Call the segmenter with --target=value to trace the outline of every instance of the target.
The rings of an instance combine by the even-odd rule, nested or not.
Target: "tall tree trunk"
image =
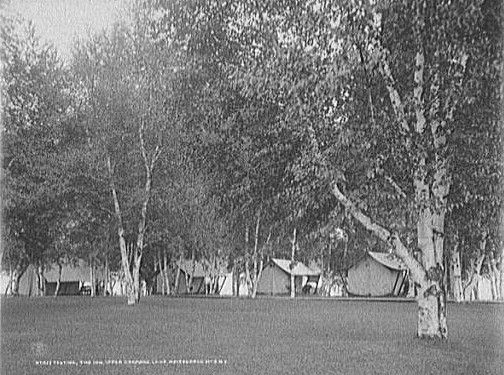
[[[291,242],[291,259],[290,268],[291,272],[290,277],[290,296],[291,298],[295,298],[295,277],[293,272],[295,265],[295,253],[297,241],[297,228],[294,228],[293,232],[293,236]]]
[[[142,255],[141,252],[135,249],[134,256],[134,260],[132,272],[133,280],[133,294],[128,296],[128,304],[131,305],[138,303],[140,300],[141,295],[140,274],[140,268]]]
[[[175,280],[173,293],[176,294],[180,293],[179,292],[179,285],[181,273],[181,267],[183,259],[183,255],[182,248],[179,244],[179,252],[180,250],[179,257],[179,261],[176,274]]]
[[[104,296],[108,296],[112,295],[111,279],[110,270],[109,259],[108,254],[106,254],[105,261],[105,281]]]
[[[247,289],[248,296],[251,297],[253,288],[252,289],[252,284],[250,272],[249,266],[250,268],[249,261],[249,254],[246,254],[245,261],[244,260],[245,273]]]
[[[451,252],[450,265],[450,284],[453,297],[456,302],[463,302],[462,276],[461,271],[460,254],[458,241],[457,240],[453,247]]]
[[[45,287],[44,272],[44,268],[42,263],[40,262],[37,267],[37,284],[38,288],[37,295],[40,296],[44,296],[45,294]]]
[[[58,277],[55,290],[54,297],[57,297],[59,294],[61,283],[62,270],[62,266],[60,262],[57,263],[58,269]]]
[[[435,266],[434,245],[433,241],[428,242],[424,236],[429,229],[428,225],[430,218],[424,211],[422,219],[428,222],[423,222],[419,221],[418,228],[423,231],[419,236],[419,240],[424,248],[422,250],[422,263],[418,262],[409,250],[404,246],[397,233],[391,232],[383,227],[375,223],[366,215],[340,191],[336,183],[333,183],[333,193],[340,203],[342,203],[357,221],[383,241],[391,245],[395,254],[401,258],[408,268],[412,278],[420,287],[417,299],[419,309],[418,312],[418,326],[417,335],[420,337],[431,337],[446,338],[447,331],[445,326],[446,322],[441,316],[445,311],[445,307],[442,303],[440,295],[442,292],[442,284],[443,272],[439,267]]]
[[[29,265],[29,263],[28,262],[23,260],[18,263],[14,268],[12,272],[10,283],[11,294],[14,296],[18,296],[19,294],[19,285],[21,277],[24,275]]]
[[[195,249],[193,248],[191,252],[191,268],[190,272],[186,272],[186,292],[191,294],[192,290],[192,286],[196,265],[196,258]]]
[[[504,253],[501,256],[500,264],[499,269],[500,267],[499,274],[500,272],[499,283],[499,288],[500,300],[504,300]],[[504,248],[503,251],[504,252]]]
[[[250,272],[250,257],[249,250],[250,252],[249,239],[249,229],[248,225],[247,225],[245,233],[245,251],[244,264],[247,289],[247,293],[249,297],[251,297],[252,291],[252,282]]]
[[[92,256],[90,256],[89,261],[90,280],[91,284],[91,297],[95,297],[96,293],[96,287],[94,269],[94,260]]]
[[[163,249],[163,272],[164,282],[166,293],[167,295],[171,294],[170,281],[169,277],[168,260],[166,249]]]
[[[258,248],[259,234],[261,215],[261,210],[260,208],[257,214],[257,217],[254,236],[254,240],[253,261],[253,270],[252,289],[252,293],[251,297],[254,298],[256,297],[258,284],[259,275],[258,266]]]
[[[464,299],[468,301],[475,299],[476,301],[478,298],[478,290],[479,280],[481,276],[481,269],[486,256],[485,254],[480,254],[477,259],[473,259],[469,269],[468,270],[468,277],[464,286],[463,287]]]
[[[235,259],[232,266],[231,275],[232,275],[231,279],[232,289],[232,295],[234,296],[238,295],[236,293],[236,286],[235,282],[236,274],[236,261]]]
[[[504,248],[503,246],[501,252],[500,256],[500,260],[498,269],[499,275],[499,285],[498,285],[500,300],[504,300]],[[502,238],[504,241],[504,233],[501,233]],[[501,220],[504,221],[504,214],[502,218],[501,216]],[[501,227],[504,228],[504,225]]]
[[[145,123],[142,118],[138,130],[140,150],[145,168],[145,179],[143,197],[138,225],[136,245],[133,250],[133,261],[129,261],[126,245],[124,227],[122,220],[122,215],[115,185],[114,178],[114,173],[111,162],[110,155],[107,155],[107,166],[109,177],[109,185],[112,193],[114,204],[114,209],[117,221],[118,234],[120,247],[122,266],[125,277],[126,276],[128,305],[133,305],[139,302],[141,289],[140,286],[140,269],[142,258],[147,215],[147,209],[151,194],[152,178],[152,174],[155,164],[161,153],[161,148],[159,143],[149,158],[145,145],[144,134]],[[130,267],[132,262],[133,262],[131,270]]]
[[[128,296],[128,304],[132,305],[139,302],[141,293],[140,282],[140,270],[143,253],[145,232],[146,227],[148,203],[150,199],[152,183],[152,175],[155,164],[161,153],[160,145],[158,144],[155,149],[149,160],[145,146],[144,133],[145,122],[141,119],[139,129],[139,135],[140,149],[144,163],[145,171],[145,175],[144,192],[140,215],[140,219],[138,225],[137,238],[133,268],[133,295]]]
[[[12,262],[9,262],[9,280],[4,293],[4,296],[7,296],[12,294],[12,289],[13,271]]]
[[[164,274],[165,270],[163,268],[163,259],[161,255],[161,250],[158,250],[157,257],[157,266],[161,280],[161,293],[162,295],[166,295],[165,285],[166,281]]]
[[[259,262],[257,278],[254,291],[254,298],[257,293],[258,286],[260,282],[261,279],[264,266],[264,252],[265,248],[270,245],[269,244],[271,239],[272,232],[272,228],[271,227],[267,238],[266,241],[261,248],[259,256]]]
[[[135,303],[133,285],[133,279],[130,270],[130,264],[125,236],[124,228],[122,220],[122,215],[115,185],[114,179],[114,175],[109,154],[107,156],[107,166],[109,174],[109,185],[112,193],[114,205],[114,210],[117,222],[117,230],[119,241],[119,245],[121,256],[122,271],[126,282],[126,292],[128,299],[128,304]]]
[[[492,256],[489,262],[489,271],[491,283],[492,300],[499,300],[500,298],[499,290],[498,286],[500,282],[499,278],[500,274],[497,268],[497,264],[492,252]]]

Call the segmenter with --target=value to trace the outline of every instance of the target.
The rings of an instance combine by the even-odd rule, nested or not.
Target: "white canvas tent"
[[[60,284],[59,295],[78,295],[83,285],[84,286],[91,286],[91,279],[90,268],[84,261],[80,261],[76,264],[63,264],[62,266]],[[44,272],[44,277],[46,282],[45,291],[45,295],[54,295],[59,277],[59,268],[57,265],[53,265]],[[97,274],[95,270],[94,274],[97,279]]]
[[[366,252],[365,257],[349,268],[347,280],[347,290],[350,295],[359,296],[398,296],[405,293],[407,286],[407,267],[398,257],[391,253]]]
[[[284,294],[289,294],[291,286],[291,275],[294,275],[294,281],[296,293],[301,293],[304,286],[308,283],[313,283],[316,289],[318,285],[321,273],[318,271],[313,270],[301,262],[295,262],[294,268],[291,268],[291,261],[286,259],[280,259],[272,258],[265,266],[258,284],[257,294],[279,295]]]
[[[177,273],[177,268],[180,268],[180,274],[178,284],[177,294],[205,294],[209,288],[209,284],[214,280],[217,284],[215,289],[217,295],[228,296],[232,295],[233,291],[232,283],[233,281],[233,274],[224,267],[220,267],[216,269],[207,262],[199,261],[184,260],[181,262],[177,261],[175,270],[169,273],[170,282],[172,290],[175,286],[175,280]],[[162,289],[162,275],[158,273],[156,290],[159,294]],[[190,281],[190,287],[187,286]]]
[[[18,295],[23,296],[36,296],[38,293],[38,278],[35,267],[29,264],[25,272],[21,276],[19,280],[18,289]],[[2,295],[11,295],[12,293],[10,282],[10,275],[7,271],[3,272],[1,277],[2,283],[1,291]]]

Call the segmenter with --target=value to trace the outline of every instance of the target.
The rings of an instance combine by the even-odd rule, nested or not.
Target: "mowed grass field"
[[[411,302],[390,302],[273,298],[244,299],[196,298],[169,298],[159,297],[145,297],[138,306],[128,307],[123,298],[87,297],[3,298],[1,302],[1,367],[4,374],[304,374],[504,374],[504,304],[449,304],[449,340],[445,342],[419,340],[415,338],[416,304]],[[223,363],[204,363],[205,360],[221,360]],[[183,359],[190,363],[172,363]]]

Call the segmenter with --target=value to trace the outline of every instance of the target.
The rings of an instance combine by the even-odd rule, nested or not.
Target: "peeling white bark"
[[[434,260],[433,242],[431,241],[430,248],[424,248],[425,253],[427,260],[423,265],[419,263],[403,244],[398,235],[375,223],[341,192],[336,183],[333,183],[333,194],[345,207],[352,215],[357,220],[367,229],[384,241],[392,245],[394,253],[401,258],[408,268],[413,281],[420,286],[417,300],[419,309],[418,314],[418,329],[417,333],[419,337],[432,337],[447,338],[446,310],[446,304],[444,291],[441,284],[443,276],[443,272],[436,272],[436,267],[425,269],[425,264],[432,264]]]
[[[463,297],[462,278],[460,256],[459,245],[457,242],[452,249],[450,260],[450,282],[453,299],[457,302],[463,301]]]
[[[294,228],[293,232],[293,236],[291,240],[291,262],[290,266],[292,271],[294,269],[295,265],[295,254],[297,243],[297,228]],[[295,277],[293,273],[291,272],[290,279],[290,296],[291,298],[295,298]]]

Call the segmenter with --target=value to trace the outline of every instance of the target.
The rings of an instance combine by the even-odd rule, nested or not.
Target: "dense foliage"
[[[161,257],[171,264],[182,258],[199,259],[245,272],[252,289],[268,256],[290,257],[293,247],[299,260],[318,261],[323,271],[343,271],[368,250],[387,250],[398,246],[382,233],[395,237],[409,253],[423,252],[433,241],[436,260],[423,265],[428,276],[448,261],[446,247],[461,249],[463,269],[472,271],[476,258],[487,255],[486,273],[502,266],[502,173],[502,10],[499,1],[428,2],[416,1],[381,2],[279,1],[256,2],[244,0],[230,3],[213,1],[136,2],[129,20],[76,46],[70,66],[61,65],[53,48],[40,44],[32,26],[8,21],[2,29],[3,91],[3,156],[4,268],[74,261],[79,258],[104,263],[131,276],[131,284],[140,274],[150,282],[162,268]],[[362,223],[362,217],[380,225],[377,233]],[[420,227],[429,216],[429,228]]]

